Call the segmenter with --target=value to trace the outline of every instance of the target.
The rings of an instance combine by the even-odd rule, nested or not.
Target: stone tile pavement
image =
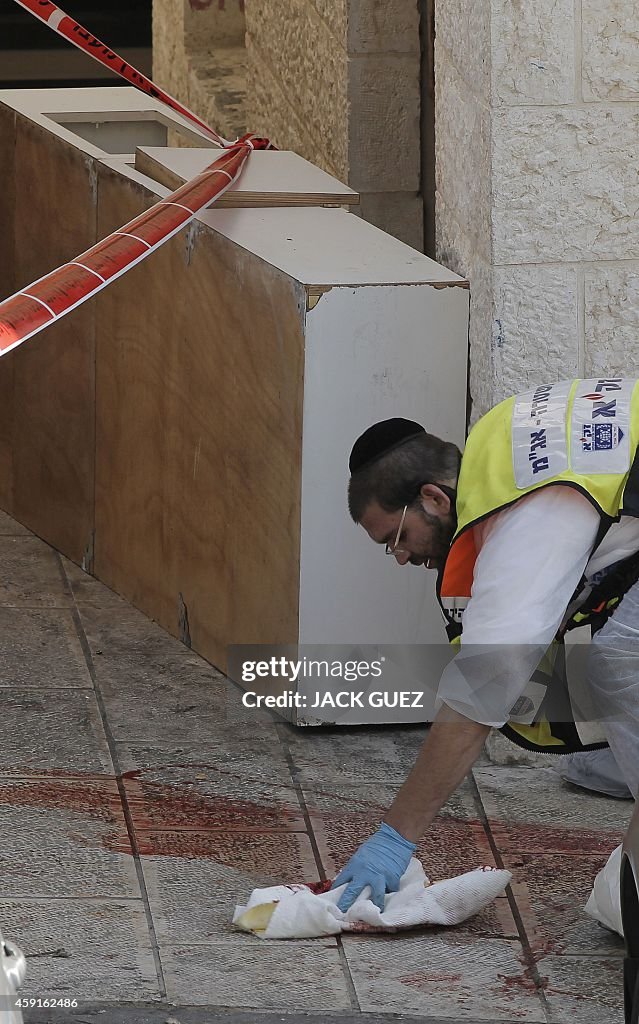
[[[557,1022],[622,1023],[621,942],[581,913],[594,875],[621,837],[632,806],[565,787],[549,767],[507,763],[513,758],[485,755],[420,845],[420,856],[433,879],[487,864],[506,865],[515,874],[510,892],[464,926],[383,937],[353,937],[271,944],[231,930],[231,910],[258,884],[329,877],[375,827],[411,764],[425,733],[423,727],[303,730],[241,706],[238,691],[209,665],[57,553],[0,512],[0,920],[5,933],[24,948],[29,962],[25,996],[78,999],[78,1020],[124,1024],[193,1024],[212,1019],[234,1024],[335,1020],[347,1022]],[[69,1009],[27,1012],[26,1020],[68,1020]]]

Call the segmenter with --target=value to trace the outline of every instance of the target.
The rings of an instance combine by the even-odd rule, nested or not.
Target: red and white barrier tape
[[[82,254],[0,303],[0,357],[80,305],[148,256],[190,222],[198,213],[226,191],[238,177],[251,150],[255,148],[266,148],[264,140],[246,140],[225,153],[195,178]]]
[[[151,208],[85,252],[0,303],[0,357],[73,310],[144,259],[185,226],[200,212],[226,191],[238,178],[251,150],[274,148],[268,140],[247,135],[232,143],[224,140],[196,117],[120,58],[116,58],[127,71],[114,67],[127,81],[189,118],[227,150],[200,174]],[[48,0],[14,0],[86,52],[95,38]],[[116,56],[104,46],[105,55],[91,54],[110,67],[108,55]],[[73,37],[76,27],[81,36]]]

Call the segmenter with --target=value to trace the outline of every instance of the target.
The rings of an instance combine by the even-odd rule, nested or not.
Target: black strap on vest
[[[639,552],[635,552],[627,558],[621,561],[609,571],[600,583],[594,587],[592,591],[567,624],[563,631],[564,633],[581,625],[590,625],[593,636],[602,627],[621,602],[626,593],[639,579]],[[574,616],[578,616],[577,622]]]
[[[626,483],[623,494],[623,507],[620,514],[630,516],[639,517],[639,448],[635,455]]]

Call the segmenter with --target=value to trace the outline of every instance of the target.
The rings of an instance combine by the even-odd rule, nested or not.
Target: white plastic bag
[[[621,911],[620,884],[621,856],[622,849],[621,843],[612,853],[604,867],[600,870],[595,879],[592,892],[584,908],[585,912],[606,927],[623,937],[623,929]]]

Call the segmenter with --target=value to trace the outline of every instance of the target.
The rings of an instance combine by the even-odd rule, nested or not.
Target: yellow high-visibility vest
[[[542,385],[503,401],[478,421],[469,434],[461,465],[456,499],[457,527],[446,561],[440,574],[438,596],[449,625],[448,631],[451,641],[461,635],[463,611],[469,600],[477,554],[472,527],[541,488],[559,485],[574,487],[590,500],[601,516],[601,527],[593,551],[601,541],[609,525],[623,514],[639,517],[639,461],[636,457],[639,440],[639,380],[624,378],[595,378]],[[542,715],[539,720],[529,725],[511,722],[502,730],[514,741],[530,749],[559,753],[602,746],[605,738],[584,743],[574,723],[549,723]],[[619,595],[607,593],[604,608],[596,608],[597,613],[608,611],[619,601]],[[568,627],[592,622],[592,614],[575,614]],[[523,538],[521,542],[534,543],[534,538]],[[538,683],[541,666],[535,676]]]

